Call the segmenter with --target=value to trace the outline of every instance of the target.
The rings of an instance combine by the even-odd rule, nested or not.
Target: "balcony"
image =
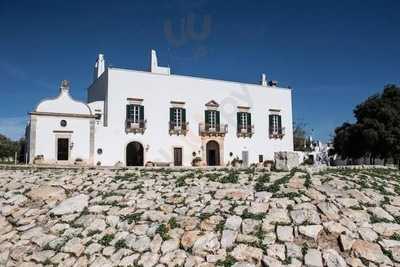
[[[226,124],[214,124],[212,125],[204,123],[200,123],[199,126],[199,135],[202,136],[217,136],[224,137],[225,135],[228,131],[228,125]]]
[[[285,133],[285,129],[283,126],[280,130],[276,131],[270,131],[269,134],[270,139],[282,139],[284,137]]]
[[[183,123],[179,126],[177,126],[175,122],[169,122],[169,134],[172,135],[182,135],[186,136],[187,133],[189,129],[188,127],[189,123],[187,122],[181,122]]]
[[[244,138],[249,137],[250,139],[254,133],[254,125],[247,125],[245,126],[240,126],[237,130],[237,135],[238,137],[242,137]]]
[[[146,120],[142,120],[136,121],[127,119],[126,122],[126,132],[129,133],[134,133],[134,134],[138,133],[143,134],[146,129],[146,125],[147,121]]]

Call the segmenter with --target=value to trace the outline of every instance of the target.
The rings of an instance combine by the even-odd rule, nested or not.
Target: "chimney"
[[[156,51],[152,49],[151,51],[150,66],[150,72],[159,74],[170,75],[170,68],[168,67],[164,67],[158,66],[158,61]]]
[[[155,72],[155,71],[158,66],[158,61],[156,51],[152,49],[151,51],[150,68],[150,72]]]
[[[265,73],[262,73],[261,80],[261,82],[260,82],[262,86],[267,86],[267,78]]]
[[[97,80],[102,74],[105,70],[105,63],[104,56],[103,54],[99,54],[95,64],[94,70],[93,81]]]
[[[278,81],[274,80],[273,80],[269,82],[269,86],[273,87],[277,87],[278,85]]]

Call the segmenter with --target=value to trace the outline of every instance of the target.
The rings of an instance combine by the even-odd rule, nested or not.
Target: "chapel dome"
[[[65,80],[61,82],[60,90],[60,94],[56,98],[47,100],[42,100],[36,108],[35,112],[57,113],[70,114],[89,115],[93,115],[88,105],[82,102],[75,100],[70,96],[69,91],[69,82]]]

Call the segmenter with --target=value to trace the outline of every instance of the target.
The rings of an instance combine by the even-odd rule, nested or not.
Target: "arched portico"
[[[134,141],[129,143],[128,143],[126,147],[126,166],[143,166],[144,164],[144,149],[142,144],[138,142]]]
[[[206,147],[206,157],[207,165],[210,166],[219,166],[220,164],[220,148],[219,143],[213,140],[211,140],[207,142]]]

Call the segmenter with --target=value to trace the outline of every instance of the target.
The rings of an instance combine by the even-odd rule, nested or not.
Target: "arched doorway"
[[[126,150],[126,166],[143,166],[144,162],[143,148],[142,144],[141,144],[137,142],[132,142],[128,144]]]
[[[210,166],[216,166],[220,165],[220,153],[219,144],[215,141],[209,141],[206,146],[206,153],[207,165]]]

